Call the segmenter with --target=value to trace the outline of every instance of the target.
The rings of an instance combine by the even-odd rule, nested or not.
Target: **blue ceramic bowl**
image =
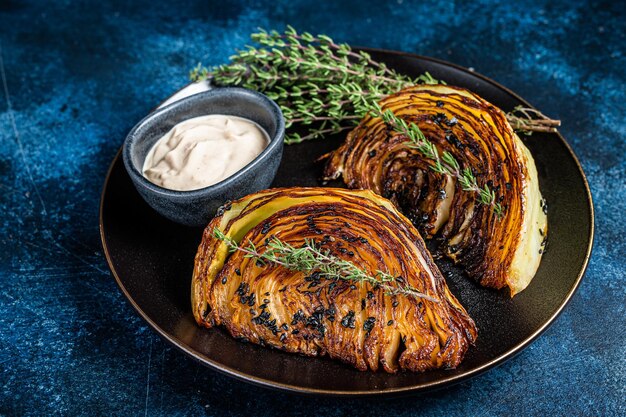
[[[162,108],[147,116],[130,131],[123,146],[123,159],[125,167],[134,185],[141,196],[152,208],[165,217],[175,222],[190,226],[205,226],[215,214],[218,208],[226,202],[269,187],[275,176],[282,157],[284,133],[284,119],[278,105],[262,94],[242,88],[229,87],[214,89],[188,97]],[[270,135],[270,142],[264,151],[251,162],[235,174],[219,183],[200,189],[189,191],[177,191],[167,189],[152,183],[142,175],[143,164],[149,151],[156,142],[160,138],[177,124],[188,119],[212,114],[220,114],[237,116],[249,119],[261,126]]]

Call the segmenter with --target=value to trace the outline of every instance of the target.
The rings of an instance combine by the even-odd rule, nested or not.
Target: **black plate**
[[[118,154],[112,164],[104,185],[100,210],[101,237],[107,261],[121,290],[141,316],[164,338],[187,354],[212,368],[246,381],[281,389],[306,393],[340,395],[370,395],[420,391],[446,386],[476,375],[512,357],[526,347],[552,323],[576,291],[587,265],[593,241],[593,209],[589,187],[580,165],[568,144],[559,134],[536,134],[524,140],[535,158],[542,192],[549,205],[549,237],[548,250],[533,281],[526,290],[511,300],[506,292],[479,288],[445,260],[437,263],[447,273],[449,285],[479,327],[477,345],[469,350],[462,364],[455,370],[389,375],[382,372],[361,372],[326,358],[310,358],[237,342],[221,329],[202,329],[195,324],[190,307],[190,283],[194,256],[201,237],[201,230],[177,225],[161,217],[145,204],[133,187]],[[371,51],[374,57],[403,73],[416,76],[426,71],[450,84],[468,88],[506,111],[520,104],[529,105],[516,95],[493,81],[455,65],[428,58],[388,51]],[[318,186],[322,167],[313,160],[340,145],[342,136],[287,147],[274,186]]]

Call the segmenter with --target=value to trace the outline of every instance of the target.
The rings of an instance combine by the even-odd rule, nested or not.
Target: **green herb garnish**
[[[312,239],[306,239],[303,245],[297,248],[281,240],[274,236],[269,239],[263,252],[260,252],[253,242],[249,241],[247,246],[240,246],[231,238],[227,236],[218,228],[213,228],[213,236],[222,241],[227,245],[229,252],[241,251],[248,257],[260,261],[280,265],[292,271],[311,273],[317,272],[324,278],[330,280],[340,280],[358,283],[364,282],[384,289],[388,295],[402,295],[424,299],[434,302],[439,302],[439,300],[423,293],[405,283],[401,277],[395,277],[389,273],[378,270],[374,277],[351,262],[332,255],[330,251],[321,249]]]
[[[372,58],[367,52],[354,52],[349,45],[335,43],[330,37],[323,35],[315,36],[306,32],[299,34],[289,25],[285,33],[261,31],[250,36],[258,46],[249,46],[230,57],[231,63],[209,69],[199,65],[191,71],[190,78],[195,81],[211,78],[218,85],[237,85],[262,92],[277,102],[283,112],[288,128],[295,124],[307,127],[307,133],[303,136],[295,132],[288,132],[285,138],[287,145],[338,133],[353,128],[372,106],[384,97],[416,84],[446,84],[442,81],[434,79],[429,73],[413,78],[398,73]],[[514,129],[528,134],[533,131],[544,132],[553,132],[560,122],[549,118],[534,109],[516,109],[506,115]]]
[[[288,132],[285,139],[286,144],[298,143],[310,139],[319,138],[353,128],[366,113],[371,110],[371,106],[383,97],[409,86],[421,83],[435,84],[440,82],[427,73],[416,78],[399,74],[383,64],[373,60],[370,55],[362,51],[356,53],[346,44],[337,44],[330,37],[323,35],[314,36],[309,33],[298,34],[291,26],[282,34],[275,31],[267,32],[262,30],[250,36],[260,47],[249,46],[231,57],[231,62],[209,70],[198,65],[191,73],[191,79],[197,81],[210,77],[218,85],[237,85],[262,92],[278,103],[285,117],[287,127],[297,124],[308,127],[308,132],[303,136],[295,132]]]
[[[390,126],[397,132],[402,134],[409,139],[408,146],[419,151],[425,158],[431,161],[430,168],[434,171],[441,174],[449,175],[457,179],[463,190],[467,192],[474,192],[477,196],[477,201],[481,204],[491,206],[495,214],[500,218],[503,214],[503,208],[501,204],[496,201],[496,193],[486,185],[482,188],[478,186],[475,176],[470,168],[466,168],[461,171],[460,165],[453,155],[446,150],[440,156],[437,148],[434,143],[429,140],[415,123],[408,123],[394,114],[391,110],[383,111],[376,103],[372,114],[373,116],[382,118],[385,123]]]

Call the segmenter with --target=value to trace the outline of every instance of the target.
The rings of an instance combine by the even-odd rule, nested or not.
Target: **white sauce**
[[[178,124],[156,142],[147,155],[142,171],[144,176],[153,183],[171,190],[186,191],[203,188],[218,183],[234,174],[258,156],[269,145],[269,135],[259,126],[250,120],[234,116],[220,115],[209,115],[186,120]]]

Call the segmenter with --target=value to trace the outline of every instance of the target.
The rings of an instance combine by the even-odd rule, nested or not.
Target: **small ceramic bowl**
[[[215,214],[218,208],[226,202],[269,187],[275,176],[282,157],[284,133],[284,118],[277,104],[262,94],[242,88],[217,88],[188,97],[159,109],[142,120],[128,134],[123,147],[123,159],[125,167],[135,187],[144,200],[161,215],[175,222],[190,226],[205,226]],[[142,170],[145,159],[149,151],[156,142],[160,138],[177,124],[188,119],[211,114],[220,114],[237,116],[246,118],[258,124],[269,134],[270,142],[263,152],[250,163],[233,175],[218,183],[204,188],[190,191],[178,191],[167,189],[152,183],[143,176]]]

